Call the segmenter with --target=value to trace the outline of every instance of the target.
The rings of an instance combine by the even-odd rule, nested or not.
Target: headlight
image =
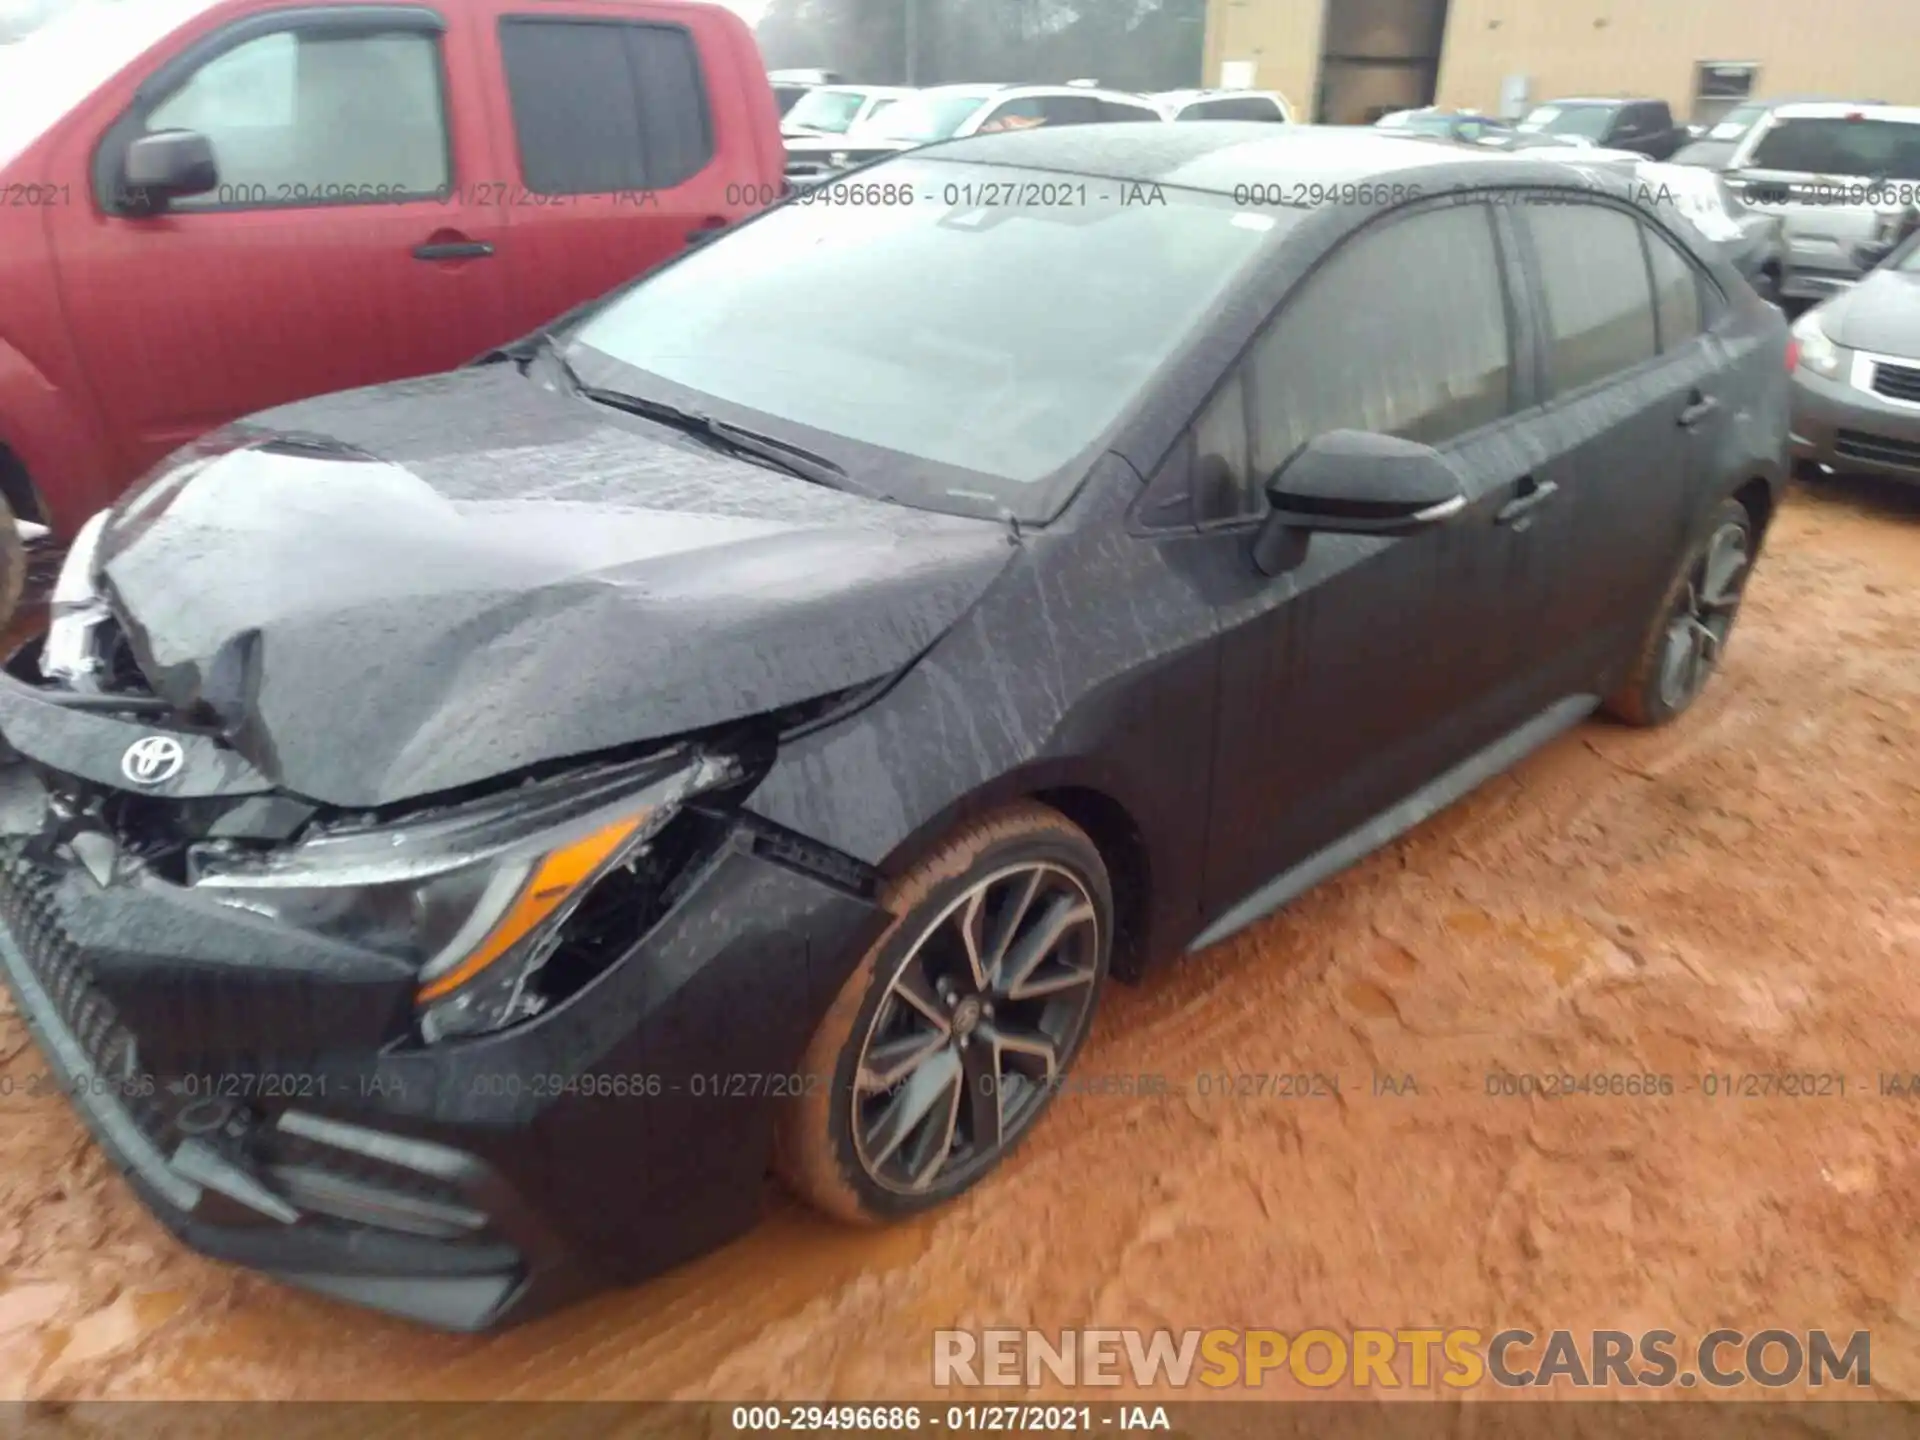
[[[680,751],[671,759],[607,768],[444,811],[410,824],[336,829],[264,860],[236,861],[214,849],[194,853],[192,889],[219,903],[261,914],[294,928],[406,959],[418,964],[417,1013],[427,1041],[494,1030],[539,1011],[527,985],[556,947],[566,919],[599,879],[639,857],[690,796],[727,782],[739,772],[729,760]]]
[[[1844,349],[1834,343],[1821,326],[1818,310],[1803,315],[1792,327],[1792,335],[1798,346],[1798,363],[1819,375],[1831,377],[1841,374],[1847,359]]]
[[[43,675],[73,686],[102,667],[93,645],[94,632],[111,614],[96,588],[94,574],[101,536],[111,512],[102,510],[87,521],[71,544],[56,581],[49,605],[49,624],[40,662]]]

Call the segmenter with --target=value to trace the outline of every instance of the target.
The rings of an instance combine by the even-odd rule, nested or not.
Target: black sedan
[[[1793,328],[1796,352],[1793,392],[1793,454],[1809,474],[1857,472],[1920,484],[1920,234],[1910,228],[1891,255],[1862,254],[1862,264],[1879,263],[1859,283],[1802,315]]]
[[[0,685],[0,971],[94,1133],[163,1222],[190,1245],[306,1287],[450,1328],[487,1328],[692,1257],[753,1224],[769,1167],[829,1213],[866,1222],[920,1213],[976,1185],[1034,1128],[1075,1060],[1107,982],[1237,933],[1598,710],[1651,726],[1687,710],[1720,660],[1786,474],[1786,325],[1667,214],[1566,165],[1307,127],[1218,123],[983,136],[880,163],[853,177],[874,204],[777,206],[587,310],[457,373],[293,404],[176,453],[72,549],[47,636],[15,654]]]

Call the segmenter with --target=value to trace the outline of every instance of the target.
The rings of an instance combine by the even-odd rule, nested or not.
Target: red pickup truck
[[[0,53],[0,495],[16,516],[66,536],[171,449],[235,417],[296,398],[450,369],[633,277],[778,196],[785,162],[775,103],[753,35],[730,10],[679,0],[300,0],[79,0],[68,10]]]

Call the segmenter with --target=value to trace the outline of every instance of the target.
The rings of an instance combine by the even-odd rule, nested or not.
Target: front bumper
[[[1878,357],[1850,351],[1849,370],[1831,380],[1801,368],[1793,376],[1791,442],[1794,460],[1820,465],[1832,471],[1872,474],[1920,484],[1920,401],[1906,401],[1882,395],[1871,388]],[[1892,361],[1893,365],[1910,366],[1920,373],[1920,361]]]
[[[9,757],[1,768],[0,972],[42,1050],[48,1073],[146,1204],[189,1247],[303,1287],[445,1329],[476,1332],[518,1322],[601,1286],[640,1279],[700,1254],[748,1228],[758,1216],[773,1118],[819,1016],[883,919],[871,903],[739,820],[689,872],[677,901],[621,959],[547,1014],[497,1035],[427,1047],[409,1040],[407,1015],[341,988],[318,961],[303,985],[284,961],[244,960],[260,932],[243,911],[227,922],[181,906],[180,887],[99,881],[85,864],[21,833],[47,789],[30,763]]]

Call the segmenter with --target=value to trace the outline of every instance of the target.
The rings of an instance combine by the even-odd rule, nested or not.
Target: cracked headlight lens
[[[681,752],[670,765],[616,767],[616,772],[540,785],[410,823],[332,831],[267,858],[234,862],[217,850],[195,851],[192,889],[221,904],[259,914],[296,929],[417,963],[416,1015],[427,1041],[495,1030],[538,1012],[540,1002],[527,987],[558,942],[565,920],[601,877],[636,858],[689,797],[734,777],[732,762]]]

